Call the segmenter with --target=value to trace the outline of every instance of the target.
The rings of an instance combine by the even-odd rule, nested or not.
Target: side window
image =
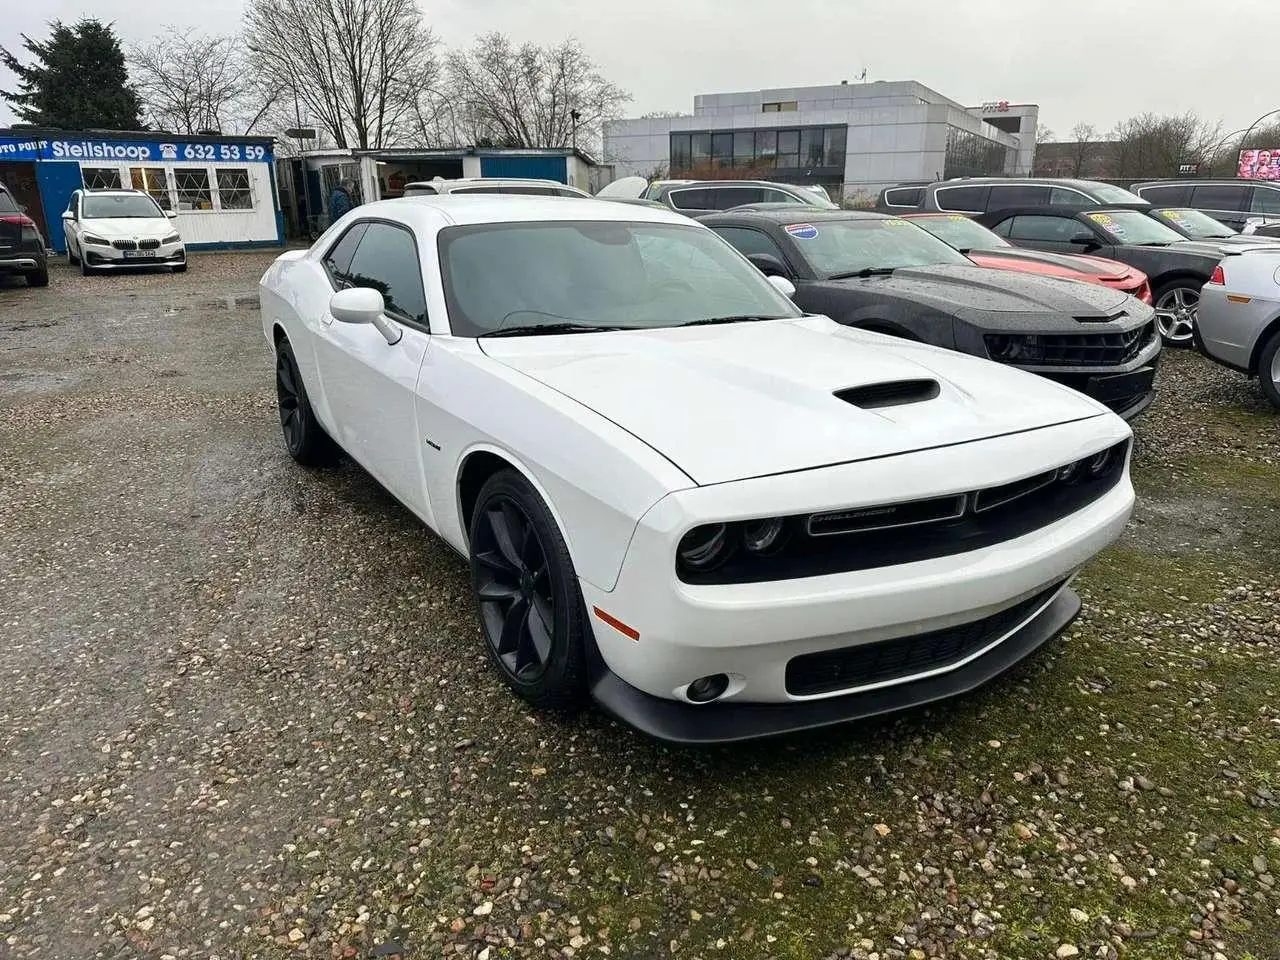
[[[1139,191],[1140,196],[1154,205],[1169,206],[1181,206],[1191,203],[1191,185],[1187,184],[1170,185],[1146,186]]]
[[[412,234],[406,229],[385,223],[371,222],[367,226],[349,266],[349,281],[354,286],[376,289],[383,295],[387,312],[399,318],[426,326],[427,322],[425,297],[417,248]]]
[[[78,217],[78,204],[80,195],[80,191],[74,191],[70,196],[66,210],[74,215]]]
[[[1089,234],[1089,228],[1071,217],[1041,216],[1020,216],[1013,218],[1011,231],[1009,237],[1015,240],[1066,243],[1074,237]]]
[[[512,195],[555,196],[560,195],[558,191],[553,188],[540,186],[522,185],[508,185],[500,189],[500,193]]]
[[[1263,186],[1255,186],[1249,210],[1254,213],[1280,215],[1280,189]]]
[[[777,203],[807,204],[807,201],[781,190],[766,188],[762,190],[762,202]]]
[[[714,205],[714,191],[703,188],[697,189],[687,189],[671,191],[668,195],[671,204],[675,210],[709,210],[716,209]]]
[[[949,212],[974,213],[985,213],[985,203],[988,186],[958,186],[938,189],[935,193],[936,206],[941,210]]]
[[[1011,234],[1014,218],[1009,217],[990,227],[991,231],[1001,237],[1009,238]]]
[[[509,192],[509,188],[505,188],[497,186],[483,186],[479,187],[470,187],[453,190],[451,193],[456,194],[499,194]]]
[[[992,211],[1013,207],[1042,205],[1048,201],[1049,188],[1044,186],[1024,185],[995,185],[991,187],[986,209]]]
[[[1087,195],[1070,188],[1052,187],[1049,194],[1049,204],[1053,206],[1085,206],[1096,205],[1095,201],[1091,200]]]
[[[563,197],[577,198],[581,198],[581,194],[575,190],[556,188],[549,188],[548,192],[552,195]]]
[[[438,194],[435,188],[426,185],[408,186],[404,192],[404,197],[419,196],[433,196]]]
[[[349,269],[352,258],[367,227],[367,222],[360,222],[348,229],[330,248],[321,260],[335,285],[342,286],[350,284]]]
[[[1196,186],[1193,191],[1191,205],[1196,208],[1207,210],[1235,211],[1243,209],[1247,185],[1204,185]]]
[[[884,203],[889,206],[913,208],[917,208],[923,200],[924,188],[915,188],[902,188],[887,190],[885,194]]]
[[[776,243],[764,232],[749,228],[722,226],[713,230],[745,256],[764,254],[774,257],[783,265],[787,265],[787,259]]]
[[[720,210],[727,210],[740,205],[759,203],[763,201],[765,191],[761,188],[739,187],[725,187],[710,190],[714,208]]]

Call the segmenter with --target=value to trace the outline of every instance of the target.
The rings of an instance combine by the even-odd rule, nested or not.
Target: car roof
[[[1085,190],[1102,186],[1115,186],[1101,181],[1075,178],[1039,177],[991,177],[976,177],[954,178],[935,182],[929,185],[938,188],[970,184],[977,185],[999,185],[1003,184],[1016,185],[1031,185],[1065,186]]]
[[[144,191],[133,188],[87,188],[81,188],[81,193],[97,195],[146,195]]]
[[[724,179],[726,180],[703,180],[669,181],[661,182],[661,186],[674,188],[697,187],[767,187],[796,190],[803,190],[811,192],[808,187],[774,181],[757,180]]]
[[[419,212],[427,214],[433,211],[455,225],[515,222],[554,221],[605,221],[665,223],[688,226],[694,223],[691,219],[668,209],[640,205],[603,202],[591,197],[546,197],[480,194],[476,195],[447,195],[419,196],[378,201],[357,207],[358,215],[355,219],[384,217],[394,221],[412,218]]]
[[[1046,215],[1075,217],[1083,213],[1133,212],[1145,215],[1149,209],[1147,205],[1140,206],[1132,204],[1072,205],[1056,205],[1042,204],[1004,207],[981,214],[976,214],[971,218],[979,222],[992,219],[1006,219],[1010,216],[1025,215]]]
[[[700,222],[710,225],[735,220],[759,222],[764,221],[774,224],[794,224],[800,222],[826,222],[846,220],[883,220],[900,219],[893,215],[870,211],[857,210],[828,209],[816,207],[798,207],[790,205],[792,210],[776,209],[749,211],[740,211],[730,210],[716,213],[700,218]]]
[[[1135,182],[1130,189],[1136,190],[1142,187],[1174,185],[1180,186],[1185,185],[1191,186],[1202,185],[1239,185],[1246,186],[1267,185],[1280,189],[1280,184],[1275,181],[1252,178],[1178,178],[1176,179],[1166,179],[1142,181]]]
[[[550,186],[578,190],[572,185],[549,179],[531,178],[489,177],[467,178],[444,179],[425,181],[413,181],[405,184],[405,189],[423,187],[438,189],[445,187],[455,187],[479,185],[497,186],[510,185]]]

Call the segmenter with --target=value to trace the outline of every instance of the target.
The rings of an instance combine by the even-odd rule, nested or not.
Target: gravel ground
[[[193,257],[190,273],[81,278],[59,267],[48,291],[0,283],[0,622],[7,645],[0,676],[0,955],[18,958],[145,957],[635,957],[818,958],[1280,958],[1280,469],[1278,424],[1253,385],[1190,354],[1168,355],[1159,400],[1139,425],[1135,474],[1143,500],[1126,539],[1084,572],[1085,615],[1063,640],[1004,680],[957,703],[815,737],[693,752],[658,746],[592,712],[568,722],[533,715],[508,695],[483,659],[462,563],[354,466],[308,474],[289,462],[277,437],[269,361],[251,295],[267,255]]]

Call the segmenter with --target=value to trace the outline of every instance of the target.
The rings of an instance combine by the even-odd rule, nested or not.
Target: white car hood
[[[749,322],[716,326],[533,337],[491,338],[479,341],[486,355],[580,402],[644,441],[670,460],[700,486],[962,443],[1107,414],[1106,408],[1074,391],[1028,373],[969,356],[844,327],[821,316],[787,321]],[[936,398],[897,406],[864,409],[834,395],[835,391],[878,383],[934,379],[941,388]]]
[[[84,218],[81,223],[84,232],[109,240],[122,239],[162,238],[177,231],[177,226],[166,217],[141,219],[133,218]]]

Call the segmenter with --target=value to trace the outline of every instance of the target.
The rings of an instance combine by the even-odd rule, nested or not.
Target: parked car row
[[[798,216],[772,211],[719,213],[702,222],[652,206],[567,198],[430,196],[365,204],[340,219],[308,250],[283,253],[261,280],[262,324],[275,364],[280,421],[287,451],[306,467],[349,454],[469,562],[484,651],[509,688],[538,708],[570,708],[588,698],[652,736],[679,742],[718,742],[818,727],[962,694],[1002,673],[1063,631],[1081,606],[1069,583],[1078,569],[1122,532],[1132,508],[1129,427],[1102,402],[1054,380],[1057,361],[1079,351],[1159,351],[1150,306],[1106,286],[982,269],[906,219],[796,206]],[[899,336],[849,326],[872,311]],[[1095,344],[1059,339],[1072,327],[1099,332]],[[980,358],[1009,350],[1005,364]],[[1034,377],[1016,366],[1052,368]]]

